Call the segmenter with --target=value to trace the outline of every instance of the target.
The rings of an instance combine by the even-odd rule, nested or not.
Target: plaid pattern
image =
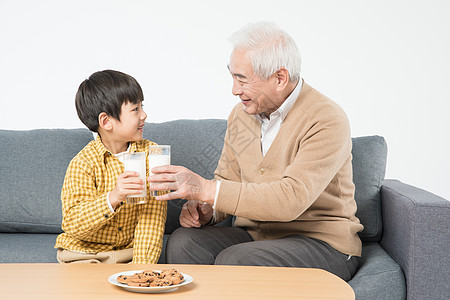
[[[55,247],[85,253],[94,253],[124,249],[133,247],[133,263],[157,263],[161,252],[165,224],[167,212],[167,203],[163,201],[157,201],[149,195],[149,187],[147,181],[147,204],[122,204],[117,207],[114,213],[110,211],[107,201],[107,193],[114,189],[118,177],[124,170],[123,164],[105,148],[99,136],[95,141],[90,142],[70,163],[66,173],[61,195],[63,216],[62,227],[64,232],[57,237]],[[145,139],[138,142],[131,142],[130,152],[141,152],[145,151],[148,155],[149,145],[156,144]],[[147,160],[147,177],[149,176]]]

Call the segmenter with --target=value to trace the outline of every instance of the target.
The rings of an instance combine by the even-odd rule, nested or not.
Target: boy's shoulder
[[[84,164],[93,165],[104,160],[104,156],[106,152],[109,152],[104,146],[100,139],[95,139],[97,140],[93,140],[86,145],[72,160],[73,163],[79,163]],[[157,145],[157,143],[150,141],[146,139],[142,139],[142,140],[134,142],[136,149],[136,151],[144,151],[148,150],[149,146],[153,145]]]
[[[91,165],[89,166],[95,165],[96,162],[102,160],[106,151],[103,146],[99,144],[98,140],[93,140],[87,144],[83,149],[79,151],[77,155],[72,159],[71,164],[73,164],[78,163],[76,164]]]

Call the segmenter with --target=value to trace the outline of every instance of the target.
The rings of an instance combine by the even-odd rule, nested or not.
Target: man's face
[[[274,96],[277,79],[274,73],[267,80],[263,80],[254,73],[250,59],[246,54],[245,50],[236,49],[231,53],[230,63],[228,67],[233,79],[233,84],[232,91],[233,95],[239,96],[244,107],[244,111],[248,114],[265,114],[268,116],[277,109],[282,104],[278,104]]]

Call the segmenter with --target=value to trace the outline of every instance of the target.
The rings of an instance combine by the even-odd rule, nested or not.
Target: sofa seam
[[[360,275],[359,279],[360,278],[364,277],[368,277],[381,274],[386,274],[398,272],[400,270],[404,277],[404,274],[402,269],[399,265],[398,267],[398,262],[397,265],[395,269],[396,270],[392,270],[383,272],[379,272],[366,275]]]
[[[59,226],[62,224],[58,223],[53,224],[47,223],[48,224],[38,223],[25,222],[9,221],[0,221],[0,223],[5,224],[19,224],[24,225],[22,224],[28,225],[32,225],[49,226]]]
[[[415,201],[414,201],[408,196],[403,193],[401,193],[397,190],[383,183],[382,186],[382,187],[387,189],[396,194],[408,199],[408,202],[412,203],[414,207],[422,207],[431,208],[450,209],[450,207],[446,206],[443,207],[438,204],[439,205],[421,204],[420,204]],[[442,198],[443,197],[433,194],[434,196]],[[446,200],[445,198],[442,199]],[[404,184],[406,183],[401,183]]]
[[[416,224],[415,220],[416,216],[416,209],[415,209],[418,205],[408,197],[405,195],[387,186],[386,188],[392,192],[393,193],[407,199],[408,201],[409,202],[413,204],[413,208],[414,208],[411,216],[412,218],[413,225],[412,232],[412,242],[411,240],[413,250],[411,255],[410,253],[410,255],[412,262],[412,267],[411,265],[412,273],[412,278],[411,283],[415,282],[416,278],[415,266],[416,264],[415,259],[416,243],[415,245],[416,235]],[[415,286],[413,283],[411,287],[410,285],[411,293],[411,294],[415,295]],[[406,294],[408,294],[408,281],[406,277],[406,275],[405,275]]]

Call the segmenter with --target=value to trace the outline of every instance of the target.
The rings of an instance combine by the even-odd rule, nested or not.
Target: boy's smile
[[[112,119],[114,125],[113,132],[119,137],[123,137],[124,141],[127,143],[131,141],[138,141],[142,139],[143,135],[143,129],[147,115],[143,110],[142,102],[135,104],[127,102],[122,104],[121,112],[120,117],[120,121]]]
[[[134,141],[140,141],[143,137],[143,130],[147,116],[143,109],[142,101],[135,104],[129,102],[125,102],[122,104],[120,116],[120,121],[111,117],[108,120],[110,124],[109,130],[102,130],[101,137],[102,137],[102,141],[106,148],[113,153],[118,153],[126,151],[129,142]]]

